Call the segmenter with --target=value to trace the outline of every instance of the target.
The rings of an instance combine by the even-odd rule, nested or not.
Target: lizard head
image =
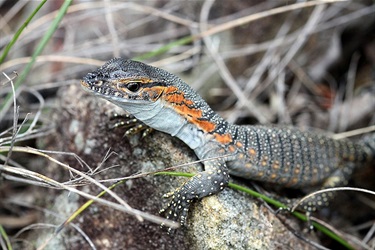
[[[122,103],[145,104],[154,102],[158,100],[164,91],[166,85],[159,75],[154,72],[155,68],[139,62],[118,58],[114,58],[106,63],[101,67],[85,76],[81,82],[82,87],[86,90],[117,104]]]
[[[215,128],[215,124],[207,119],[214,117],[214,113],[201,97],[192,89],[178,77],[164,70],[139,62],[116,58],[109,61],[96,70],[86,75],[81,82],[82,87],[86,90],[117,105],[133,115],[151,127],[161,131],[173,134],[180,129],[182,125],[188,122],[206,132],[212,132]],[[216,116],[212,119],[221,119]]]

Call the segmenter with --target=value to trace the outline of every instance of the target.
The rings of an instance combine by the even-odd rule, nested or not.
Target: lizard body
[[[181,225],[185,222],[189,206],[193,200],[202,198],[219,192],[227,186],[230,174],[248,179],[277,184],[284,187],[299,188],[315,186],[323,188],[345,185],[356,166],[362,165],[373,157],[374,153],[373,141],[360,143],[355,143],[348,140],[336,140],[324,135],[291,127],[261,126],[241,126],[228,123],[210,108],[206,102],[191,88],[178,77],[166,71],[135,61],[116,58],[111,60],[95,71],[86,75],[81,83],[84,89],[119,106],[150,127],[177,137],[193,149],[199,159],[215,158],[215,160],[203,161],[205,171],[198,173],[178,189],[172,193],[171,201],[167,207],[167,217],[175,220],[180,219]],[[317,207],[327,204],[330,194],[323,193],[302,204],[303,210],[312,211]]]

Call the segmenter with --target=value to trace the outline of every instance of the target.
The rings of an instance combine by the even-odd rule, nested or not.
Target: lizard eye
[[[137,92],[140,88],[141,87],[141,83],[139,82],[129,82],[126,86],[127,89],[132,92]]]

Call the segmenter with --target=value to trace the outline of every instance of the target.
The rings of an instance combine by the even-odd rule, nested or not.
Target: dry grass
[[[30,221],[28,216],[23,217],[16,213],[22,207],[26,207],[31,215],[34,211],[53,213],[32,203],[41,197],[25,191],[31,186],[38,186],[69,191],[136,216],[140,220],[146,219],[160,224],[160,217],[144,213],[127,205],[126,201],[94,178],[99,169],[90,167],[78,156],[69,152],[60,152],[58,147],[46,152],[40,142],[55,132],[56,126],[50,116],[62,109],[55,104],[57,89],[68,85],[77,84],[85,73],[113,57],[142,58],[146,62],[178,74],[202,94],[217,111],[231,122],[248,123],[274,123],[316,127],[333,132],[343,132],[353,129],[362,129],[366,132],[373,131],[375,122],[374,81],[371,68],[375,62],[373,37],[365,34],[375,22],[373,5],[368,5],[366,1],[314,1],[294,3],[290,1],[230,1],[226,2],[210,1],[148,1],[116,2],[103,0],[93,2],[75,1],[69,8],[62,22],[20,87],[15,90],[13,83],[17,78],[16,72],[22,72],[37,44],[48,28],[58,12],[60,0],[47,2],[21,35],[0,67],[1,76],[0,85],[0,169],[2,177],[1,186],[0,223],[12,237],[10,242],[22,241],[22,233],[31,228],[58,227],[54,225],[37,224],[37,217]],[[11,40],[16,31],[39,2],[36,1],[0,1],[0,47],[2,51]],[[42,171],[52,164],[56,164],[71,175],[70,180],[55,180]],[[85,192],[78,188],[89,183],[96,185],[113,197],[116,202],[107,200]],[[77,226],[77,230],[94,250],[95,244]],[[358,43],[344,41],[346,32],[357,38]],[[65,157],[76,158],[76,166],[70,166],[64,162]],[[10,249],[9,245],[3,236],[0,241],[2,249]],[[5,105],[5,96],[12,93],[12,101]],[[46,159],[37,170],[29,165],[41,164],[39,158]],[[7,222],[6,218],[17,216],[19,220]],[[69,218],[55,214],[63,222]],[[48,241],[37,246],[42,250]],[[12,200],[11,195],[20,198]],[[17,190],[19,184],[24,189]]]

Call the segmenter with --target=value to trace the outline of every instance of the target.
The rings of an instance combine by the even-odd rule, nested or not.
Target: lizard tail
[[[358,142],[362,145],[366,152],[369,157],[370,162],[372,158],[373,162],[375,159],[375,133],[373,133],[368,135],[367,135],[362,139]]]

